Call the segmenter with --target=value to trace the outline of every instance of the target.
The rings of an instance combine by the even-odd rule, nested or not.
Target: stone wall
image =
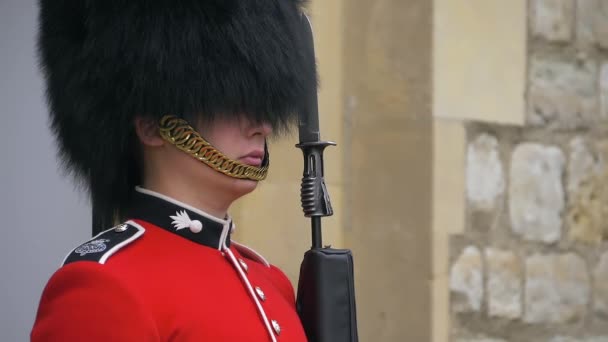
[[[509,126],[477,122],[467,122],[466,177],[466,215],[465,232],[450,238],[450,281],[451,341],[546,341],[550,342],[591,341],[608,341],[608,124],[608,0],[529,0],[529,26],[525,125]]]

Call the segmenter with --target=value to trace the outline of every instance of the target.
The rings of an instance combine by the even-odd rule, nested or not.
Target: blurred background
[[[324,243],[354,251],[360,341],[502,342],[506,341],[591,342],[608,341],[608,164],[608,0],[311,0],[308,8],[313,22],[321,81],[320,104],[322,138],[339,143],[326,151],[326,178],[336,215],[324,220]],[[35,0],[0,0],[0,166],[0,214],[3,220],[0,253],[0,341],[27,341],[43,286],[69,250],[90,236],[90,212],[87,197],[62,174],[48,124],[42,84],[35,57],[36,7]],[[273,166],[268,180],[233,208],[238,240],[253,247],[285,270],[295,285],[303,252],[310,247],[310,224],[300,211],[299,192],[302,162],[295,135],[272,143]]]

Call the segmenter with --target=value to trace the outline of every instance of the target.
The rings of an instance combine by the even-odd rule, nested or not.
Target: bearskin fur
[[[167,114],[177,115],[188,120],[198,119],[212,120],[220,116],[246,115],[257,121],[269,122],[277,131],[288,127],[294,120],[307,92],[316,91],[315,61],[306,53],[301,23],[303,0],[40,0],[40,22],[38,44],[41,66],[46,81],[52,128],[57,138],[61,155],[68,169],[89,188],[94,208],[94,232],[104,228],[120,217],[128,203],[133,187],[141,181],[137,143],[133,123],[136,114],[158,119]]]

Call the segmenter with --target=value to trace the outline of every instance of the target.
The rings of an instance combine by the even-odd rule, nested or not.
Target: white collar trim
[[[206,218],[228,227],[230,226],[231,219],[228,215],[228,219],[221,219],[207,213],[203,211],[192,206],[160,193],[144,188],[140,186],[136,186],[135,189],[138,192],[159,198],[177,205],[196,213]]]

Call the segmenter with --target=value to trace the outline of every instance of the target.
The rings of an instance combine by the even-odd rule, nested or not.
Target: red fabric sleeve
[[[119,279],[107,272],[103,265],[92,262],[77,262],[63,267],[55,273],[46,286],[41,299],[35,323],[31,335],[31,342],[110,341],[120,342],[145,341],[160,341],[154,321],[130,291],[122,285]]]
[[[295,309],[295,298],[294,289],[288,277],[277,267],[273,265],[270,265],[271,271],[272,276],[277,287],[285,298],[286,298],[289,303],[292,303]]]

